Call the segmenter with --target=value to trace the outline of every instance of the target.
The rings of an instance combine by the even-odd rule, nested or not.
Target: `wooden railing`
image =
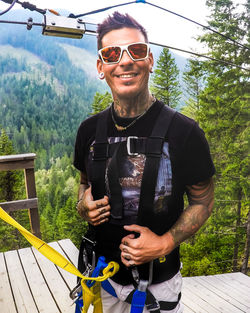
[[[35,179],[34,166],[34,161],[37,155],[33,153],[29,153],[27,154],[20,154],[16,155],[0,156],[0,171],[8,171],[24,169],[25,181],[27,199],[21,200],[12,201],[0,203],[0,206],[7,212],[15,211],[22,209],[28,209],[31,228],[32,233],[40,238],[41,237],[40,228],[40,223],[38,209],[38,201],[36,193]]]

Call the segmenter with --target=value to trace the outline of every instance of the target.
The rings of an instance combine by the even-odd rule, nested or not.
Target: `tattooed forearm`
[[[187,187],[187,193],[189,202],[189,206],[184,211],[178,220],[175,224],[170,230],[171,235],[172,235],[175,247],[199,230],[199,228],[203,225],[210,215],[212,210],[213,204],[214,188],[212,178],[207,181],[203,182],[196,185]]]

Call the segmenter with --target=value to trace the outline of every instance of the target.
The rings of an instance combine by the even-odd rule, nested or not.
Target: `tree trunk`
[[[248,264],[250,248],[250,211],[249,209],[248,215],[248,219],[246,229],[246,241],[245,245],[244,256],[242,266],[241,272],[245,274],[247,274],[248,268]]]
[[[236,272],[238,271],[238,259],[239,241],[239,228],[241,221],[241,188],[238,193],[238,197],[237,214],[236,222],[235,233],[235,242],[234,246],[233,263],[233,271]]]

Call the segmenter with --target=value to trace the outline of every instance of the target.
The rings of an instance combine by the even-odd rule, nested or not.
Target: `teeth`
[[[134,74],[122,74],[124,75],[119,75],[120,78],[129,78],[137,76]]]

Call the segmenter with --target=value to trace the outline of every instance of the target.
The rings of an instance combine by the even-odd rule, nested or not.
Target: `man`
[[[151,94],[148,86],[149,76],[152,71],[154,60],[148,45],[146,30],[130,16],[116,12],[98,25],[98,43],[99,57],[97,67],[100,79],[105,79],[111,90],[114,103],[110,108],[86,120],[80,125],[76,141],[74,166],[81,171],[81,178],[77,208],[79,213],[89,224],[95,235],[97,255],[104,255],[108,261],[113,260],[119,262],[120,270],[110,281],[117,296],[110,295],[109,291],[102,290],[102,302],[105,313],[130,313],[130,305],[127,297],[142,281],[146,282],[148,290],[153,296],[155,303],[148,303],[143,312],[182,312],[183,308],[179,301],[182,282],[180,271],[179,245],[197,231],[210,216],[213,204],[213,180],[214,168],[203,132],[194,121],[166,107]],[[183,210],[183,196],[186,191],[189,202],[187,209]],[[161,309],[156,310],[160,301]]]

